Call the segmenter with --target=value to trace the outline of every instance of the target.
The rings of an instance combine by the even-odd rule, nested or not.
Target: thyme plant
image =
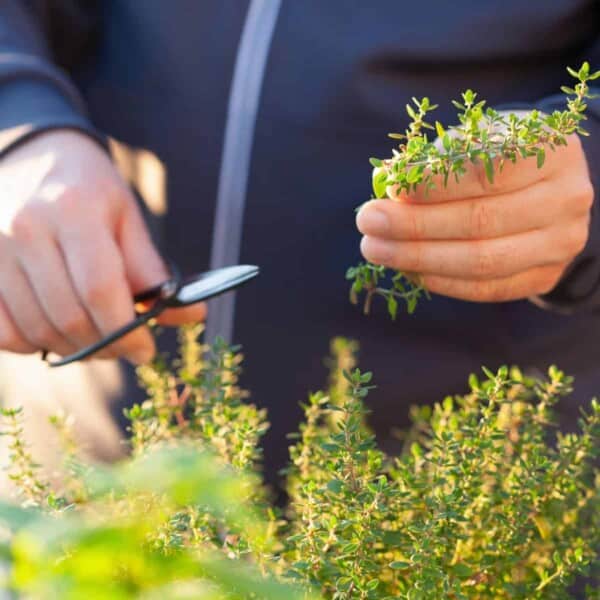
[[[164,357],[138,371],[148,399],[129,410],[132,458],[112,467],[84,464],[72,438],[68,417],[54,419],[67,458],[62,486],[51,486],[26,449],[20,411],[2,410],[2,431],[12,439],[11,473],[22,499],[21,506],[0,502],[0,554],[11,566],[4,586],[22,598],[311,599],[538,599],[571,598],[570,587],[577,575],[597,576],[600,571],[600,475],[596,467],[600,437],[600,404],[593,400],[576,434],[555,434],[551,412],[557,401],[571,391],[571,379],[552,367],[546,379],[532,379],[515,369],[484,370],[482,378],[470,377],[470,393],[412,410],[413,425],[400,456],[385,456],[370,430],[365,400],[373,388],[371,374],[356,369],[356,343],[338,339],[333,342],[329,387],[310,396],[304,407],[305,419],[292,443],[286,476],[289,502],[285,511],[272,506],[260,475],[260,439],[267,427],[265,413],[252,405],[238,383],[241,358],[237,350],[218,341],[206,359],[206,347],[196,340],[199,328],[187,328],[181,332],[181,352],[173,361]],[[588,599],[597,598],[597,581],[588,585]]]
[[[489,181],[493,185],[496,170],[501,172],[506,161],[515,163],[520,159],[536,159],[538,168],[543,168],[547,151],[567,144],[567,137],[572,134],[589,135],[583,127],[588,100],[596,97],[590,92],[589,83],[600,77],[600,70],[592,74],[589,63],[585,62],[578,71],[568,68],[568,72],[577,82],[573,88],[564,86],[560,89],[567,95],[565,110],[546,114],[534,109],[526,115],[507,114],[491,108],[472,90],[465,90],[460,101],[452,101],[458,111],[456,128],[447,129],[437,120],[433,126],[429,121],[430,114],[438,107],[427,98],[413,98],[413,103],[405,106],[411,122],[403,134],[391,133],[390,137],[400,141],[397,148],[392,149],[392,157],[384,159],[371,158],[373,195],[377,199],[399,200],[401,194],[410,194],[420,186],[428,192],[436,187],[436,183],[446,186],[451,176],[458,182],[470,163],[482,166]],[[399,272],[390,273],[382,266],[369,263],[362,263],[347,270],[346,277],[351,283],[350,300],[356,304],[364,293],[364,313],[369,314],[374,296],[380,296],[386,301],[389,314],[395,320],[399,302],[405,302],[408,313],[413,313],[420,298],[428,292],[419,282],[418,275]],[[438,140],[430,139],[428,131],[434,131]]]

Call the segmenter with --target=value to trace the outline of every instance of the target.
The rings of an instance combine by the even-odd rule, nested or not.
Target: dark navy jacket
[[[374,372],[379,389],[371,396],[372,422],[381,435],[405,423],[409,404],[436,401],[447,393],[464,391],[467,375],[482,365],[516,364],[539,371],[554,363],[576,376],[577,397],[562,407],[566,424],[576,417],[575,403],[600,392],[600,291],[600,222],[594,213],[589,244],[574,270],[547,300],[562,311],[543,310],[527,301],[491,305],[461,302],[441,297],[423,303],[414,316],[401,315],[394,324],[380,305],[368,319],[348,303],[344,270],[360,258],[353,209],[370,196],[369,156],[388,155],[391,143],[385,134],[405,127],[404,105],[411,96],[427,96],[440,103],[439,120],[451,119],[450,99],[472,86],[493,105],[553,106],[552,97],[567,80],[565,65],[578,66],[585,58],[600,69],[600,3],[596,0],[431,0],[425,4],[388,0],[283,0],[270,43],[254,133],[246,194],[240,261],[261,265],[261,278],[238,293],[234,339],[245,346],[246,381],[257,403],[268,407],[273,426],[265,450],[269,468],[283,463],[286,452],[285,434],[296,426],[301,399],[325,380],[324,358],[332,335],[345,335],[361,343],[361,366]],[[161,225],[165,252],[187,272],[208,267],[229,92],[249,2],[241,0],[103,0],[1,0],[0,5],[0,152],[5,152],[34,133],[53,127],[73,127],[108,135],[132,147],[150,150],[166,167],[169,210]],[[595,102],[586,153],[597,191],[600,187],[600,108]]]

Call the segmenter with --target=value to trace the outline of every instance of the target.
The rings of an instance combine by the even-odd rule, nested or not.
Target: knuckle
[[[83,311],[74,311],[62,315],[56,323],[59,330],[68,335],[73,335],[78,334],[86,330],[87,326],[87,319]]]
[[[54,202],[55,202],[56,206],[61,213],[68,215],[80,210],[85,192],[79,185],[70,185],[64,187],[58,194]]]
[[[491,253],[486,244],[478,242],[474,244],[473,253],[473,272],[476,277],[481,278],[488,278],[493,274],[495,265],[494,258]]]
[[[474,201],[471,206],[469,225],[470,231],[468,232],[469,236],[478,239],[483,239],[491,236],[496,226],[496,216],[495,211],[489,204],[484,201]]]
[[[572,256],[580,254],[585,249],[589,234],[589,220],[585,219],[577,223],[577,225],[570,228],[569,231],[565,237],[564,244],[567,255]]]
[[[482,280],[473,282],[473,299],[479,301],[486,302],[493,301],[497,299],[496,297],[498,293],[497,287],[493,285],[493,283],[489,281]]]
[[[413,248],[412,252],[411,261],[412,265],[411,270],[418,273],[424,270],[424,244],[420,242],[412,243]]]
[[[102,188],[103,192],[102,192],[106,199],[109,211],[119,212],[124,209],[136,211],[139,211],[139,207],[133,195],[124,183],[115,178],[113,179],[104,181]]]
[[[539,281],[538,292],[539,294],[544,295],[550,293],[556,286],[562,275],[563,270],[561,267],[556,269],[552,269],[547,271],[542,274]]]
[[[413,210],[408,210],[408,215],[409,229],[413,240],[423,240],[426,236],[426,232],[425,221],[423,217],[422,211],[415,206]]]
[[[102,268],[95,268],[90,264],[85,270],[85,278],[82,283],[81,290],[81,298],[85,304],[93,307],[97,307],[109,302],[114,294],[115,286],[123,277],[123,272],[109,266],[103,265]]]
[[[15,346],[18,341],[14,333],[0,326],[0,348],[7,350],[12,350]]]
[[[28,353],[35,352],[36,348],[31,345],[17,335],[15,334],[0,334],[0,349],[16,353]]]
[[[51,327],[46,323],[39,323],[29,328],[29,329],[26,335],[28,340],[35,346],[39,348],[52,348],[57,340],[57,336]]]
[[[90,277],[83,287],[83,299],[85,303],[91,306],[97,306],[102,305],[110,299],[111,291],[111,282],[109,278],[105,276],[101,277]]]
[[[576,205],[580,208],[582,212],[589,212],[592,207],[594,199],[594,190],[592,182],[587,177],[578,188],[573,199]]]
[[[28,244],[35,240],[39,235],[41,223],[40,217],[38,213],[38,208],[33,204],[29,204],[22,207],[13,217],[10,224],[10,231],[14,239],[23,243]]]

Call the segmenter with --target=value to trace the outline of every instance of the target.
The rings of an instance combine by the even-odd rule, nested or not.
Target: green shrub
[[[329,390],[311,395],[304,408],[305,419],[293,442],[286,474],[289,503],[284,512],[270,505],[269,494],[261,480],[259,441],[267,426],[264,412],[247,402],[237,382],[241,359],[237,351],[217,342],[208,359],[196,339],[198,328],[182,329],[180,357],[171,363],[164,359],[139,371],[149,399],[130,410],[132,458],[112,467],[82,464],[65,419],[54,419],[67,456],[62,487],[52,490],[23,444],[21,411],[3,411],[4,432],[11,439],[11,474],[22,496],[23,506],[0,504],[0,554],[11,565],[6,586],[24,598],[177,598],[226,599],[245,598],[407,599],[570,598],[568,590],[576,575],[598,573],[600,534],[600,476],[594,466],[600,435],[600,404],[593,401],[576,434],[558,435],[552,425],[552,406],[571,390],[571,379],[553,367],[544,381],[526,377],[516,369],[485,370],[481,381],[472,375],[469,394],[411,411],[414,423],[399,457],[386,456],[378,449],[368,427],[365,399],[371,388],[371,375],[355,369],[355,344],[335,339]]]
[[[84,464],[66,417],[52,418],[64,447],[65,461],[61,486],[50,485],[24,443],[22,410],[0,410],[0,433],[9,437],[11,477],[20,495],[20,505],[0,503],[0,567],[5,563],[7,575],[4,587],[22,598],[60,599],[330,599],[567,599],[576,576],[598,577],[600,537],[600,475],[596,467],[600,434],[600,404],[593,400],[577,434],[560,435],[552,424],[552,407],[571,390],[571,379],[553,367],[546,380],[527,378],[517,369],[484,370],[484,379],[471,376],[469,394],[412,410],[413,426],[398,457],[383,455],[368,427],[366,403],[372,376],[355,368],[356,344],[340,339],[333,341],[329,389],[312,395],[304,407],[305,419],[292,443],[286,477],[289,501],[285,511],[273,506],[260,474],[260,440],[267,428],[266,413],[250,403],[238,383],[241,358],[237,350],[218,341],[210,351],[198,342],[199,327],[180,330],[180,355],[172,361],[161,358],[138,372],[148,400],[126,411],[130,422],[132,458],[112,467]],[[566,144],[568,135],[582,130],[589,82],[599,77],[586,62],[579,71],[568,70],[578,81],[574,89],[566,88],[567,108],[549,115],[505,116],[489,108],[469,90],[457,104],[460,124],[450,136],[440,123],[430,127],[425,117],[434,108],[426,98],[406,108],[412,121],[392,159],[372,159],[374,194],[378,198],[432,184],[435,176],[460,178],[468,162],[482,162],[490,182],[505,162],[535,156],[541,168],[547,149]],[[424,289],[403,273],[394,274],[390,289],[384,288],[385,269],[364,263],[348,271],[354,301],[364,292],[366,310],[375,295],[383,296],[393,317],[402,299],[412,313]],[[425,129],[436,129],[442,148],[429,141]],[[599,598],[597,581],[590,581],[587,598]]]

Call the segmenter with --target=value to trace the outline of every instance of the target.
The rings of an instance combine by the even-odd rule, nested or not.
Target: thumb
[[[133,295],[166,281],[170,276],[167,268],[154,245],[140,211],[133,197],[130,197],[125,205],[119,229],[118,242],[121,249],[126,276]],[[202,303],[176,309],[167,310],[157,319],[161,324],[169,326],[176,326],[191,322],[204,321],[206,314],[206,305]]]

